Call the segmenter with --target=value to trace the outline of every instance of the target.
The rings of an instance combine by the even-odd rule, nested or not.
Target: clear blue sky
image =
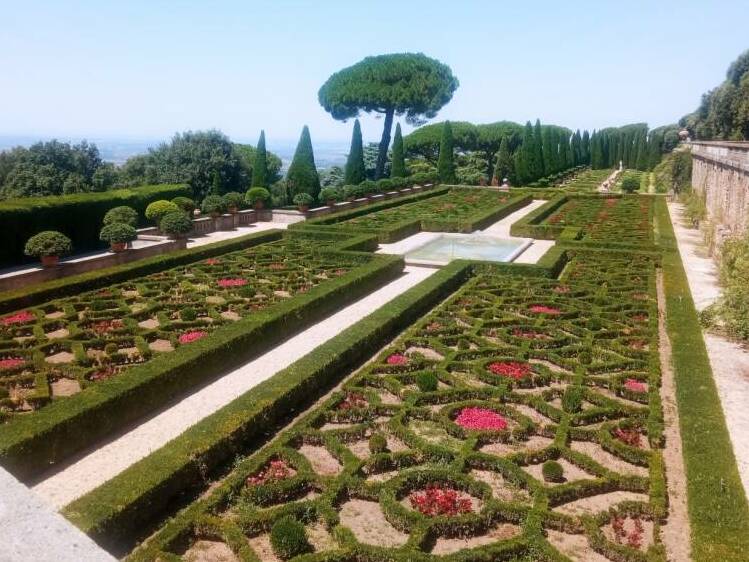
[[[177,131],[216,127],[238,140],[255,139],[263,127],[270,141],[296,139],[303,124],[309,124],[314,141],[348,139],[351,125],[332,120],[317,104],[317,90],[331,73],[370,54],[418,50],[448,63],[462,84],[451,102],[437,117],[478,122],[536,119],[576,128],[598,128],[644,120],[654,127],[674,121],[697,106],[701,94],[722,81],[728,64],[749,46],[749,1],[661,0],[614,2],[606,0],[570,1],[362,1],[202,1],[130,0],[121,2],[4,0],[0,1],[0,134],[108,137],[167,138]],[[374,141],[380,134],[381,120],[363,119],[364,137]]]

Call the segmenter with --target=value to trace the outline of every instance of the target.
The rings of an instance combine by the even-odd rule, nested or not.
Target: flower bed
[[[499,431],[503,430],[508,427],[508,423],[506,419],[495,411],[484,408],[464,408],[455,419],[455,423],[464,428],[464,429],[486,431],[484,430]]]
[[[473,511],[470,498],[458,491],[436,483],[431,483],[422,491],[412,492],[409,496],[409,501],[413,509],[424,515],[431,517],[438,516],[452,516],[470,513]]]

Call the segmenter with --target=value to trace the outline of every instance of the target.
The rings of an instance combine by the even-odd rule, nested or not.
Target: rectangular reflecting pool
[[[516,240],[475,233],[477,234],[442,234],[420,246],[413,249],[405,254],[406,262],[414,264],[435,265],[444,265],[455,259],[481,260],[486,261],[509,262],[513,260],[533,243],[529,240]]]

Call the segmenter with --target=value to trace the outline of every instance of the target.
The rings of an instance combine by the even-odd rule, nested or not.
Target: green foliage
[[[58,231],[43,231],[33,236],[27,241],[23,252],[28,256],[40,257],[45,256],[61,256],[72,252],[72,244],[70,239]]]
[[[213,216],[224,213],[227,209],[227,201],[221,195],[209,195],[204,198],[201,204],[201,213]]]
[[[286,516],[281,518],[273,524],[270,534],[270,542],[274,553],[282,559],[286,560],[305,553],[311,551],[311,546],[308,541],[304,525],[290,516]]]
[[[309,193],[314,199],[318,196],[320,189],[320,182],[315,163],[313,150],[309,130],[306,124],[303,129],[293,158],[287,173],[286,180],[289,193],[291,197],[299,193],[304,192]]]
[[[308,206],[312,204],[315,200],[310,194],[306,193],[299,193],[293,197],[293,203],[300,207],[304,206]]]
[[[707,209],[704,191],[702,194],[692,190],[682,196],[682,200],[685,204],[684,212],[691,222],[693,227],[697,228],[701,222],[707,218]]]
[[[137,239],[137,234],[136,229],[130,224],[114,222],[104,226],[100,233],[100,240],[111,244],[118,243],[125,243]]]
[[[552,460],[545,461],[542,466],[542,475],[545,481],[555,483],[559,483],[564,481],[564,473],[562,465],[556,461]]]
[[[162,218],[168,213],[181,210],[176,204],[167,200],[158,200],[151,203],[146,207],[145,216],[149,221],[159,224]]]
[[[454,184],[456,180],[455,174],[454,153],[452,133],[452,129],[449,121],[446,121],[443,126],[442,138],[440,144],[439,158],[437,167],[440,181],[447,184]]]
[[[197,319],[198,315],[197,311],[192,307],[184,307],[180,312],[180,320],[187,322],[191,322]]]
[[[159,230],[171,237],[178,238],[187,235],[192,231],[193,227],[191,219],[181,210],[177,210],[166,213],[161,219],[159,223]]]
[[[391,171],[390,176],[394,178],[397,177],[406,177],[408,174],[405,163],[404,154],[403,139],[401,131],[400,123],[397,123],[394,137],[393,146]]]
[[[354,122],[350,149],[345,167],[344,184],[354,185],[358,184],[366,179],[366,175],[364,159],[362,136],[359,120],[357,118]]]
[[[621,181],[621,188],[624,193],[633,193],[640,188],[640,178],[632,174],[626,173],[623,177]]]
[[[421,53],[397,53],[385,55],[367,57],[358,63],[334,73],[319,90],[318,99],[323,108],[332,115],[334,119],[345,120],[356,117],[363,111],[381,113],[385,115],[383,131],[374,178],[379,179],[384,172],[392,125],[394,116],[405,115],[407,123],[416,124],[433,117],[451,98],[459,83],[448,66]]]
[[[245,203],[245,194],[237,192],[227,192],[223,197],[227,208],[242,209]]]
[[[268,167],[266,146],[264,130],[261,130],[260,137],[258,141],[255,158],[253,163],[251,187],[268,187]]]
[[[417,375],[416,380],[417,386],[421,392],[433,392],[437,390],[439,381],[435,374],[430,372],[422,372]]]
[[[576,413],[581,412],[584,395],[582,387],[578,386],[569,386],[562,395],[562,407],[565,412],[570,413]]]
[[[494,171],[494,176],[497,180],[497,183],[501,185],[505,179],[514,182],[515,176],[514,163],[510,151],[508,137],[503,137],[497,155],[497,162]]]
[[[249,189],[246,193],[245,198],[246,203],[253,205],[257,202],[262,201],[260,202],[266,203],[270,201],[271,197],[270,192],[266,189],[262,187],[254,187]]]
[[[371,453],[376,454],[387,452],[388,446],[386,437],[381,433],[373,433],[370,437],[368,443],[368,447]]]
[[[324,170],[319,173],[321,188],[338,188],[344,186],[344,170],[339,166],[332,166]]]
[[[730,336],[749,341],[749,285],[747,281],[749,277],[749,233],[741,237],[730,238],[722,243],[720,257],[720,281],[723,288],[723,292],[719,301],[717,312],[722,322],[722,327]]]
[[[336,202],[342,200],[343,196],[340,189],[332,187],[324,187],[320,193],[319,200],[326,203],[332,201]]]
[[[196,207],[194,200],[190,198],[186,197],[174,197],[171,201],[175,204],[182,210],[189,214],[192,214]]]
[[[48,142],[38,142],[28,148],[18,147],[0,153],[0,199],[57,195],[106,190],[116,181],[117,173],[113,166],[102,161],[97,146],[84,141],[77,145],[53,140]]]
[[[116,223],[120,223],[132,226],[133,227],[137,227],[138,223],[138,214],[136,210],[131,207],[125,206],[119,206],[111,209],[105,214],[101,224],[108,225]]]
[[[251,178],[256,165],[256,161],[258,153],[257,149],[251,145],[233,143],[233,149],[240,159],[242,165],[248,172]],[[265,183],[264,187],[270,186],[281,179],[280,173],[282,166],[281,158],[266,149],[265,151],[266,157],[266,164]],[[241,184],[239,192],[247,188],[247,184]],[[236,190],[236,188],[229,188]]]
[[[656,192],[661,193],[665,193],[672,191],[677,194],[686,192],[691,188],[692,162],[691,152],[684,150],[676,150],[667,155],[653,170]]]

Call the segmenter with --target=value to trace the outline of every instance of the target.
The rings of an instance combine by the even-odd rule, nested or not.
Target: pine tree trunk
[[[387,160],[387,154],[390,143],[394,112],[394,108],[389,108],[386,112],[382,137],[379,144],[377,161],[375,171],[375,180],[382,178]]]

